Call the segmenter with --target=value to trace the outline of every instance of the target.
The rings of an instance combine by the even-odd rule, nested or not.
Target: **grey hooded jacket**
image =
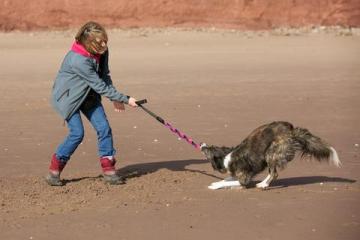
[[[113,101],[119,101],[124,103],[128,103],[128,97],[125,95],[117,91],[113,85],[109,74],[108,61],[108,50],[101,56],[99,64],[95,59],[81,55],[70,50],[65,57],[55,80],[53,87],[51,99],[52,99],[52,104],[56,111],[61,115],[63,119],[67,120],[78,110],[92,88],[97,93],[108,98]]]

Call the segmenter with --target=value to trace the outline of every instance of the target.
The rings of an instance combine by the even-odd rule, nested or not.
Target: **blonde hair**
[[[108,36],[104,27],[98,23],[96,22],[90,21],[85,24],[80,28],[75,37],[75,40],[79,43],[84,46],[87,51],[93,54],[100,54],[106,51],[107,47],[106,45],[108,40]]]

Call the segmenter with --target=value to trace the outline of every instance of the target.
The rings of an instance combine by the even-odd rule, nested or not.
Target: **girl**
[[[49,173],[46,179],[47,183],[52,186],[61,186],[64,184],[60,179],[60,174],[73,153],[82,141],[84,136],[84,129],[80,112],[89,120],[97,132],[98,140],[98,152],[105,182],[112,184],[120,184],[124,181],[115,173],[115,160],[114,156],[116,151],[113,147],[113,139],[111,129],[101,102],[101,94],[112,101],[116,111],[120,111],[125,110],[124,103],[133,107],[137,106],[135,98],[129,97],[117,91],[113,85],[109,74],[108,61],[107,34],[104,28],[99,24],[95,22],[89,22],[82,26],[76,35],[75,40],[70,50],[65,57],[55,80],[52,92],[52,103],[57,112],[61,115],[66,122],[70,133],[58,147],[55,154],[52,157],[49,169]]]

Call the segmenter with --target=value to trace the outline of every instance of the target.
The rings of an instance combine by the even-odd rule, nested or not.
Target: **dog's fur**
[[[210,161],[214,169],[222,173],[230,173],[230,179],[236,180],[236,182],[224,184],[229,179],[215,183],[218,189],[224,186],[247,186],[255,175],[268,168],[269,174],[263,181],[256,185],[260,188],[267,188],[274,179],[278,177],[277,168],[283,169],[295,156],[295,152],[300,152],[302,156],[311,156],[320,161],[326,161],[332,163],[339,168],[341,163],[334,148],[333,148],[321,139],[311,133],[306,129],[295,127],[290,123],[286,122],[272,122],[272,123],[261,126],[253,131],[251,134],[236,147],[226,147],[208,146],[205,144],[201,144],[201,151],[205,154],[206,158]]]

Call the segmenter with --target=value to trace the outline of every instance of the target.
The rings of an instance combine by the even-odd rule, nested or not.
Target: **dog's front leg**
[[[221,181],[215,182],[211,184],[208,188],[213,190],[218,189],[233,187],[241,187],[241,185],[239,181],[237,180],[233,180],[227,181],[223,180]]]
[[[228,177],[223,180],[216,182],[213,183],[209,186],[207,187],[210,189],[214,189],[212,190],[218,189],[230,187],[241,187],[241,185],[237,178],[233,175]]]
[[[232,181],[239,180],[234,176],[230,176],[228,177],[221,181]]]
[[[250,182],[253,176],[252,174],[245,172],[239,172],[238,174],[237,172],[237,177],[239,181],[242,186],[247,186]]]

